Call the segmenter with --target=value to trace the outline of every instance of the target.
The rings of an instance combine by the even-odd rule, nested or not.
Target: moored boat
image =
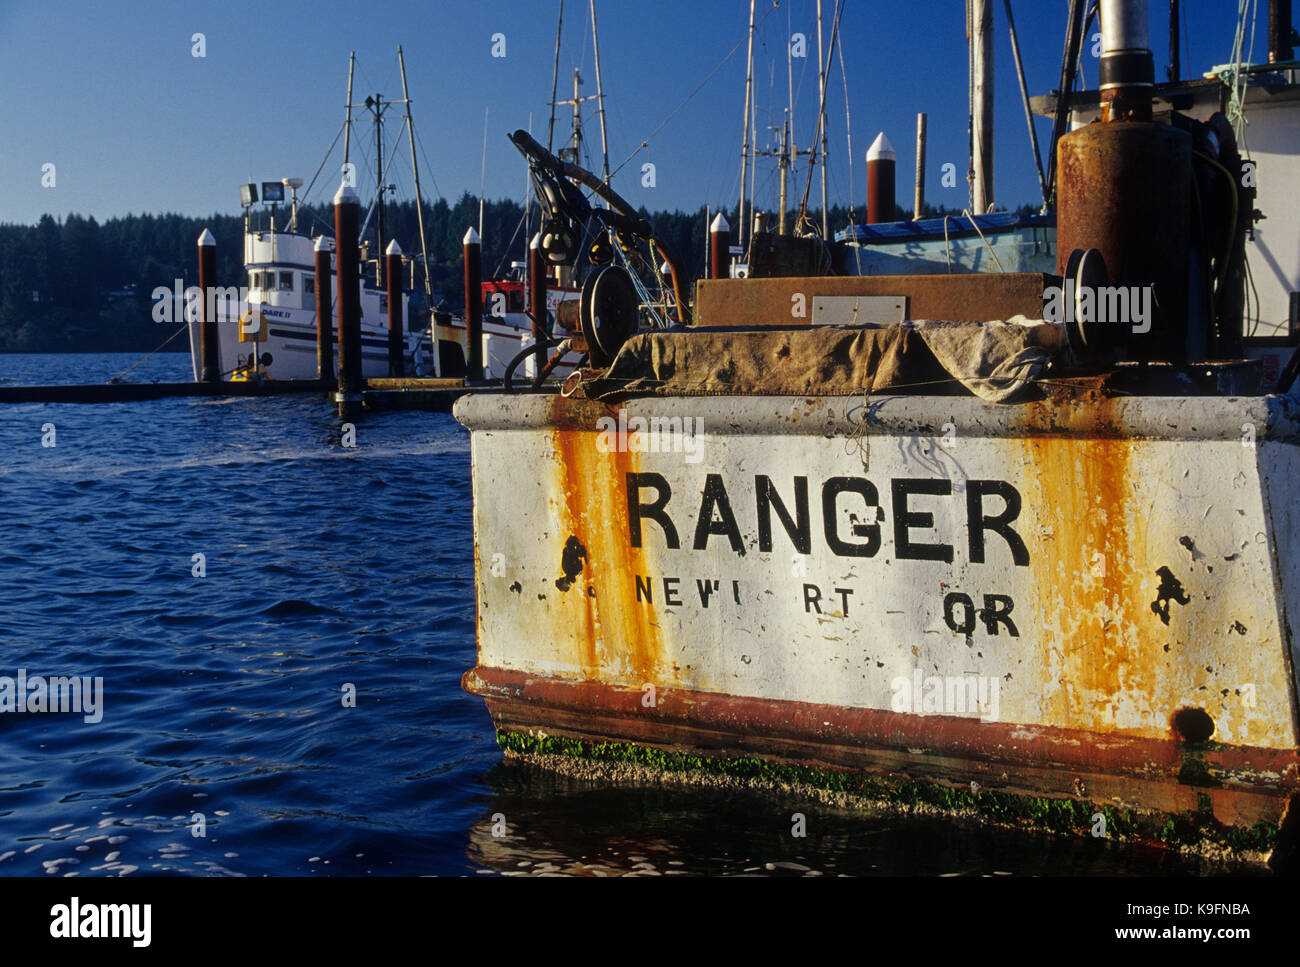
[[[1225,848],[1257,861],[1293,859],[1300,798],[1300,645],[1293,630],[1300,601],[1300,403],[1291,362],[1272,380],[1243,343],[1246,248],[1253,225],[1254,180],[1224,119],[1152,111],[1153,73],[1144,2],[1105,0],[1102,119],[1059,138],[1057,273],[934,276],[715,278],[698,283],[691,326],[630,334],[568,394],[462,398],[454,412],[472,433],[478,657],[463,686],[484,698],[505,748],[805,782],[903,804],[926,803],[986,819],[1104,837]],[[875,296],[901,306],[903,322],[861,323],[855,306]],[[1293,219],[1271,241],[1296,249]]]

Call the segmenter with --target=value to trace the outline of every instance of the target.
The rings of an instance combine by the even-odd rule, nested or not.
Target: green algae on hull
[[[1214,818],[1208,795],[1199,795],[1197,810],[1178,814],[1140,814],[1135,811],[1073,799],[1035,796],[960,787],[910,779],[895,779],[845,771],[774,762],[758,757],[710,757],[622,742],[595,742],[553,735],[533,735],[497,729],[497,745],[506,753],[522,756],[558,755],[596,762],[633,764],[672,773],[694,773],[775,784],[802,785],[894,808],[927,807],[955,815],[975,816],[998,825],[1072,835],[1089,835],[1100,828],[1109,840],[1158,843],[1176,849],[1215,847],[1238,856],[1271,853],[1277,844],[1278,826],[1261,821],[1249,828],[1225,827]]]

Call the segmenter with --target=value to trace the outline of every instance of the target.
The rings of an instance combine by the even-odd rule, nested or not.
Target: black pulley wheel
[[[1075,250],[1068,259],[1063,285],[1068,281],[1073,281],[1072,304],[1069,308],[1066,329],[1069,344],[1076,358],[1082,361],[1096,359],[1115,343],[1114,323],[1100,322],[1096,319],[1096,297],[1100,289],[1108,284],[1107,270],[1101,251],[1095,249]],[[1092,318],[1085,320],[1081,298],[1084,289],[1091,290]]]
[[[588,277],[583,287],[580,308],[581,329],[586,339],[592,367],[607,367],[626,341],[637,330],[639,301],[635,287],[627,271],[621,267],[610,265],[600,269]]]

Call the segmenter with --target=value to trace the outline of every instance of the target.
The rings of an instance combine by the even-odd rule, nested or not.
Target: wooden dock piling
[[[330,386],[335,385],[332,279],[330,238],[322,235],[315,242],[315,294],[317,337],[317,378]]]
[[[343,184],[334,197],[337,278],[338,282],[338,320],[339,360],[338,391],[335,397],[341,418],[345,419],[359,411],[363,399],[362,354],[360,323],[360,270],[358,249],[359,203],[357,192]]]
[[[468,344],[466,348],[467,380],[476,381],[482,380],[484,375],[483,356],[482,312],[481,245],[479,234],[471,227],[463,238],[465,313]]]
[[[547,356],[544,338],[549,335],[547,300],[547,273],[545,259],[541,249],[541,236],[539,232],[532,239],[529,246],[528,277],[528,297],[529,313],[532,318],[532,333],[534,348],[535,372],[540,373],[545,365]]]
[[[404,354],[404,337],[402,272],[403,252],[394,238],[388,246],[385,254],[387,262],[386,275],[388,310],[388,349],[389,377],[400,378],[405,377]]]
[[[710,240],[710,254],[709,277],[713,279],[723,279],[729,276],[728,266],[730,257],[730,235],[729,224],[720,211],[710,226],[709,236]]]
[[[215,237],[206,227],[198,239],[198,267],[200,298],[200,381],[204,383],[219,383],[221,374],[215,300],[212,289],[215,283],[216,249]]]

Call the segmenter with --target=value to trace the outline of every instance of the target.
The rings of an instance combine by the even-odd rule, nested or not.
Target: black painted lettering
[[[873,484],[864,478],[854,477],[833,477],[826,481],[822,489],[822,507],[825,538],[831,551],[838,556],[855,557],[873,557],[881,546],[880,526],[876,522],[879,504],[878,492]],[[840,538],[838,531],[837,498],[840,493],[851,493],[861,495],[865,505],[863,522],[854,523],[851,528],[852,535],[865,539],[864,543],[851,543]]]
[[[696,583],[702,606],[707,609],[712,595],[718,591],[719,587],[719,581],[706,579],[697,579]]]
[[[722,477],[718,474],[708,474],[703,491],[699,515],[695,532],[694,550],[705,550],[710,536],[720,534],[728,537],[732,551],[744,555],[744,549],[742,540]]]
[[[976,621],[976,612],[972,600],[967,594],[960,592],[952,592],[944,597],[944,619],[947,626],[955,633],[968,636],[973,633]],[[959,623],[955,613],[959,604],[962,609],[962,617]]]
[[[893,508],[893,520],[896,556],[901,560],[927,560],[951,563],[953,559],[953,547],[948,544],[912,543],[909,533],[911,529],[934,529],[934,513],[926,511],[910,511],[907,504],[908,498],[913,495],[950,496],[952,492],[952,483],[949,479],[926,478],[917,479],[904,478],[891,481]]]
[[[651,581],[647,576],[644,580],[640,575],[635,575],[636,589],[636,599],[639,604],[643,600],[648,603],[653,603],[652,596],[652,585]]]
[[[671,496],[671,489],[666,479],[659,473],[627,473],[626,482],[628,514],[631,546],[638,548],[642,546],[642,518],[654,520],[663,529],[668,549],[678,549],[680,545],[677,530],[665,510]],[[651,487],[656,488],[657,496],[652,504],[641,503],[639,490]]]
[[[992,480],[970,480],[967,484],[967,504],[970,559],[972,563],[985,563],[985,545],[984,532],[988,530],[997,534],[1005,540],[1010,549],[1013,562],[1016,566],[1029,566],[1029,554],[1023,541],[1010,525],[1019,515],[1022,505],[1021,497],[1016,488],[1006,481]],[[996,495],[1004,501],[1004,509],[997,516],[986,516],[983,509],[983,497],[988,494]]]
[[[1009,617],[1014,606],[1011,597],[1006,595],[985,594],[983,598],[984,607],[979,613],[979,617],[984,624],[986,632],[991,636],[997,636],[999,624],[1005,624],[1011,637],[1019,637],[1018,631],[1015,625]]]
[[[852,589],[839,588],[835,588],[833,593],[840,594],[842,603],[842,616],[847,617],[849,612],[848,601],[848,597],[854,593]]]
[[[797,552],[807,555],[811,553],[811,538],[808,493],[808,478],[804,476],[794,476],[794,493],[795,513],[793,519],[768,476],[759,474],[756,478],[756,500],[758,524],[758,542],[760,552],[771,552],[773,548],[771,517],[773,509]]]
[[[809,613],[810,608],[815,609],[818,614],[822,614],[820,606],[821,594],[819,587],[814,584],[803,584],[803,590],[805,613]]]
[[[678,590],[677,586],[681,579],[663,577],[664,595],[664,603],[668,606],[681,606],[683,602],[676,597]]]

